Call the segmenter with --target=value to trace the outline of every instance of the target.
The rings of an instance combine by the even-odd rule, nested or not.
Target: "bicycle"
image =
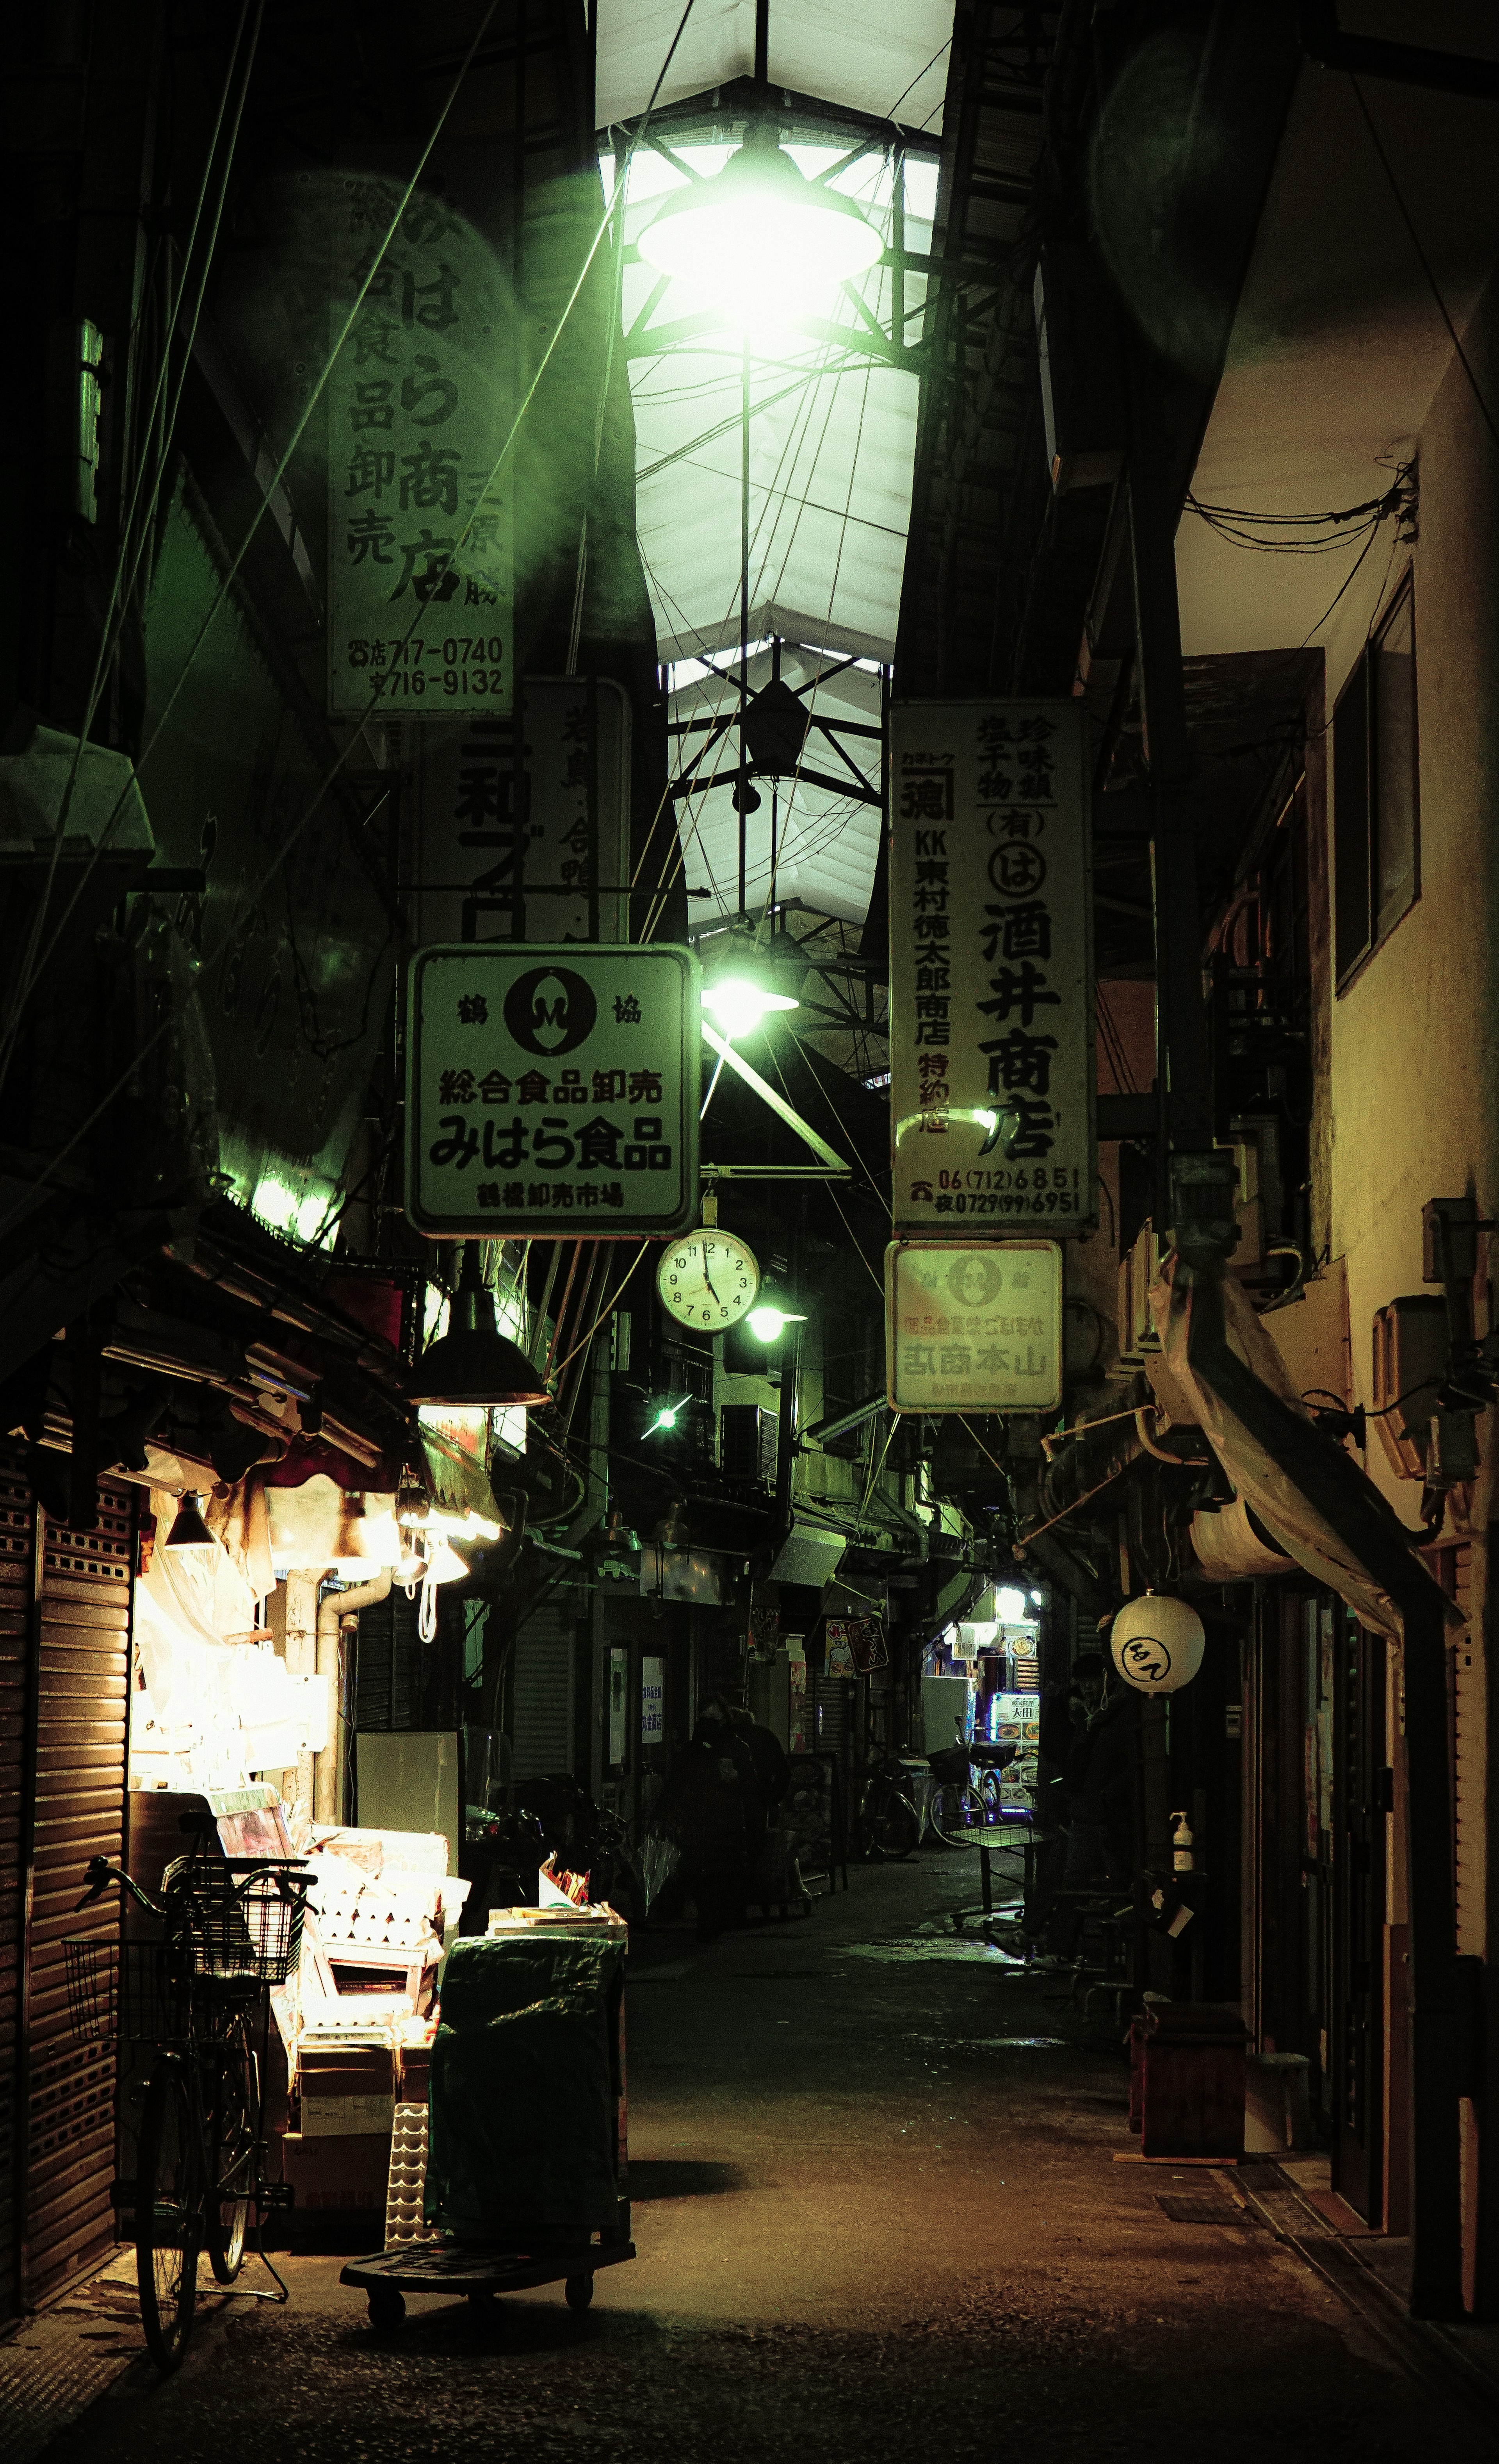
[[[922,1837],[922,1819],[910,1793],[905,1762],[897,1754],[887,1753],[871,1766],[860,1793],[858,1806],[859,1835],[865,1858],[871,1862],[902,1861],[915,1852]]]
[[[928,1822],[933,1833],[947,1845],[965,1847],[987,1843],[990,1846],[1019,1844],[1030,1829],[1029,1809],[1014,1812],[1012,1824],[1007,1825],[1000,1775],[1015,1758],[1019,1748],[1013,1743],[998,1745],[977,1740],[958,1743],[928,1757],[935,1783],[928,1806]],[[996,1833],[1011,1826],[1017,1831],[1014,1842],[996,1837]]]
[[[159,1903],[103,1857],[90,1859],[80,1911],[115,1884],[163,1930],[159,1940],[72,1938],[63,1944],[70,2017],[76,2038],[96,2042],[111,2037],[156,2046],[138,2139],[136,2178],[115,2182],[114,2205],[134,2216],[138,2287],[146,2343],[161,2372],[168,2375],[182,2361],[193,2325],[200,2252],[206,2249],[217,2283],[228,2288],[240,2274],[253,2211],[256,2250],[280,2290],[250,2297],[285,2302],[290,2292],[263,2251],[263,2213],[292,2205],[291,2188],[265,2181],[260,2089],[270,2021],[270,1986],[284,1982],[297,1963],[309,1876],[294,1873],[288,1861],[226,1858],[198,1852],[167,1867]]]

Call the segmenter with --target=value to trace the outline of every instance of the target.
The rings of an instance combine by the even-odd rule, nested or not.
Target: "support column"
[[[285,1663],[289,1676],[313,1677],[317,1673],[316,1634],[318,1591],[323,1578],[322,1570],[289,1572],[286,1582]],[[312,1819],[315,1806],[315,1759],[311,1749],[303,1749],[294,1767],[289,1766],[283,1775],[282,1794],[291,1807]]]

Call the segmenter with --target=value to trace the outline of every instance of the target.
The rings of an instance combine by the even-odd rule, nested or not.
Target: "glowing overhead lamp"
[[[678,1402],[664,1401],[659,1406],[653,1419],[642,1433],[645,1438],[660,1434],[671,1434],[677,1429],[680,1416],[688,1398],[684,1397]]]
[[[217,1550],[219,1543],[202,1514],[203,1493],[188,1491],[185,1495],[163,1546],[171,1551],[212,1551]]]
[[[766,990],[749,979],[729,976],[719,979],[703,990],[702,1003],[728,1041],[752,1032],[770,1013],[793,1011],[800,1005],[794,998]]]
[[[660,275],[691,280],[701,290],[711,290],[737,317],[775,292],[833,287],[864,272],[881,256],[885,242],[850,199],[819,183],[807,181],[779,143],[773,119],[750,123],[743,143],[718,173],[674,192],[639,238],[640,256]]]
[[[777,1305],[762,1304],[750,1311],[746,1322],[750,1331],[758,1340],[767,1345],[776,1342],[790,1324],[806,1322],[805,1313],[784,1311]]]
[[[412,1373],[406,1395],[412,1402],[497,1410],[543,1404],[552,1399],[545,1380],[516,1344],[497,1331],[494,1299],[482,1278],[479,1242],[466,1243],[461,1283],[450,1306],[448,1331],[428,1347]]]

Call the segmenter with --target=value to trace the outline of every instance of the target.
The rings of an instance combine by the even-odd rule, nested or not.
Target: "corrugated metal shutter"
[[[32,1600],[32,1496],[26,1478],[11,1463],[0,1459],[0,2321],[14,2317],[19,2307],[16,2191],[21,1997],[19,1971],[23,1881],[21,1843],[23,1813],[23,1757],[26,1732],[28,1647]]]
[[[511,1770],[514,1780],[573,1769],[574,1754],[575,1619],[568,1607],[548,1603],[536,1611],[516,1635],[511,1685]]]
[[[25,2212],[22,2221],[22,2300],[29,2307],[112,2245],[116,2065],[114,2048],[78,2047],[68,2029],[62,1937],[92,1930],[107,1939],[119,1926],[118,1896],[110,1893],[92,1912],[75,1914],[88,1859],[98,1853],[119,1863],[123,1855],[130,1642],[137,1492],[123,1485],[99,1484],[98,1527],[82,1532],[47,1521],[43,1531],[32,1904],[28,1928]]]
[[[356,1727],[359,1730],[409,1730],[423,1727],[423,1687],[425,1657],[429,1647],[422,1643],[418,1633],[418,1605],[394,1587],[388,1598],[360,1611],[356,1659]]]

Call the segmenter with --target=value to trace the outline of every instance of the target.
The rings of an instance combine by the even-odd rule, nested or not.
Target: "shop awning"
[[[1197,1422],[1241,1498],[1290,1559],[1339,1595],[1368,1628],[1400,1640],[1414,1592],[1425,1587],[1448,1622],[1462,1624],[1461,1613],[1443,1595],[1413,1549],[1413,1538],[1359,1465],[1316,1426],[1291,1384],[1278,1354],[1238,1282],[1219,1265],[1191,1267],[1174,1256],[1148,1297],[1163,1353],[1146,1367],[1156,1393],[1177,1420]]]

